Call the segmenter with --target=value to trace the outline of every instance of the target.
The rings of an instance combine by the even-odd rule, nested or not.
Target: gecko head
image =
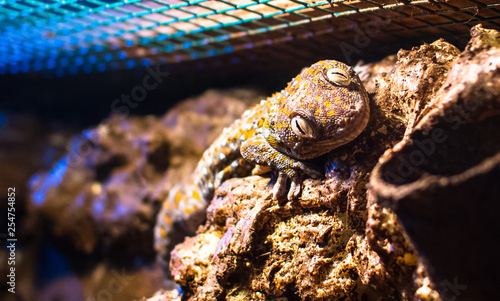
[[[353,140],[364,130],[369,118],[369,100],[368,95],[359,78],[352,68],[341,62],[329,60],[319,62],[304,70],[288,84],[286,88],[280,93],[278,103],[279,108],[275,115],[270,118],[270,140],[275,141],[275,148],[297,159],[309,159],[319,156]]]

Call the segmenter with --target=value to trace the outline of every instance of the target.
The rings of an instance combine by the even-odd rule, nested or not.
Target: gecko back
[[[232,125],[224,129],[222,133],[216,140],[204,153],[196,168],[190,181],[187,185],[178,185],[171,190],[167,199],[163,202],[162,207],[158,215],[155,230],[155,247],[161,258],[165,258],[170,240],[169,236],[175,224],[180,226],[188,233],[194,233],[205,217],[205,210],[212,199],[215,191],[224,181],[230,178],[243,177],[250,175],[256,164],[246,161],[242,156],[240,150],[241,144],[256,134],[261,133],[264,121],[268,113],[270,103],[265,100],[244,112],[241,119],[236,120]]]

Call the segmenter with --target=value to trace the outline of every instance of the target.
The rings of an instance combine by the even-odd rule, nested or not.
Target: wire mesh
[[[370,25],[373,30],[383,28],[384,34],[376,38],[389,41],[401,36],[419,39],[427,35],[434,36],[462,34],[468,32],[470,27],[478,23],[485,23],[491,27],[500,27],[500,2],[491,0],[449,0],[445,1],[423,0],[414,1],[400,0],[336,0],[329,1],[299,0],[236,0],[232,1],[210,0],[124,0],[8,0],[0,2],[0,74],[47,70],[59,75],[131,68],[159,63],[172,63],[193,60],[283,43],[290,40],[320,36],[337,41],[351,41],[359,28],[363,28],[365,35],[370,35]]]

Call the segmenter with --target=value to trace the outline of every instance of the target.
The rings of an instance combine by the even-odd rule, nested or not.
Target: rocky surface
[[[381,257],[388,268],[397,265],[394,249],[404,241],[411,241],[419,255],[420,261],[427,269],[436,289],[444,300],[493,300],[498,294],[495,284],[499,282],[498,270],[500,266],[496,258],[500,247],[497,237],[500,230],[497,215],[500,206],[498,202],[500,171],[500,33],[477,26],[471,31],[472,39],[451,67],[443,84],[436,92],[428,112],[416,125],[410,135],[382,157],[372,173],[370,184],[369,218],[367,231],[371,246]],[[397,217],[405,231],[395,231],[387,222]],[[416,294],[423,299],[429,299],[429,289],[419,289]]]
[[[492,201],[499,195],[493,183],[498,180],[499,125],[496,116],[499,106],[499,88],[498,32],[485,30],[478,26],[473,29],[471,42],[464,52],[442,40],[406,51],[400,51],[390,72],[378,74],[376,90],[372,103],[372,116],[367,129],[356,140],[324,156],[325,178],[321,180],[306,180],[300,199],[283,205],[271,201],[270,189],[273,179],[254,176],[249,178],[227,180],[218,191],[207,211],[207,223],[198,230],[197,235],[176,246],[171,255],[171,271],[175,281],[181,285],[183,292],[182,300],[382,300],[446,300],[462,296],[467,300],[474,296],[484,300],[498,277],[489,273],[478,275],[495,269],[486,265],[493,260],[497,245],[491,241],[499,224],[492,219],[499,206]],[[408,156],[420,147],[415,138],[426,141],[433,138],[453,137],[435,146],[434,153],[424,160],[399,182],[386,176],[389,172],[397,175],[400,154]],[[445,112],[457,102],[465,107],[466,101],[474,99],[475,110],[463,118],[444,124]],[[387,58],[381,67],[374,65],[366,67],[368,74],[375,74],[369,68],[384,69],[393,58]],[[178,300],[179,296],[168,297],[171,291],[154,300]],[[475,207],[470,205],[474,195],[482,200]],[[480,254],[488,255],[474,265]],[[460,130],[452,129],[453,124],[460,124]],[[364,78],[372,81],[372,75]]]
[[[259,99],[257,92],[246,90],[233,90],[224,92],[209,91],[199,97],[187,100],[176,107],[161,118],[153,117],[129,117],[113,116],[95,128],[87,130],[73,140],[70,152],[61,159],[49,173],[41,173],[32,178],[30,185],[31,193],[30,213],[33,218],[33,226],[47,229],[48,234],[66,247],[85,254],[96,253],[115,260],[128,260],[136,255],[152,256],[153,227],[160,202],[166,197],[170,188],[188,177],[205,149],[222,129],[238,116],[252,103]]]
[[[29,198],[27,213],[23,223],[32,237],[29,258],[33,258],[27,265],[36,265],[37,252],[44,253],[40,246],[47,241],[61,251],[58,263],[68,267],[58,281],[40,289],[38,294],[23,295],[28,299],[52,300],[57,297],[65,299],[92,298],[104,300],[109,297],[123,300],[138,299],[170,284],[166,282],[160,266],[153,265],[155,254],[153,247],[153,229],[160,204],[167,195],[170,188],[188,178],[202,154],[222,129],[242,114],[245,109],[261,99],[260,92],[248,89],[233,89],[224,91],[211,90],[197,97],[185,100],[161,117],[133,117],[113,116],[72,139],[69,150],[54,166],[49,172],[41,172],[32,177],[29,183]],[[109,282],[115,283],[119,279],[133,279],[118,292],[112,291],[110,296]],[[60,288],[71,288],[72,293],[67,293]],[[183,237],[186,233],[178,232],[179,238]]]
[[[366,129],[357,139],[316,160],[326,175],[321,179],[306,179],[300,199],[282,204],[272,201],[271,188],[275,179],[259,176],[228,180],[218,190],[207,211],[207,219],[194,236],[183,239],[184,233],[178,232],[180,241],[171,254],[170,270],[180,289],[169,283],[158,265],[153,265],[153,227],[157,210],[171,188],[189,177],[202,153],[221,131],[261,96],[250,90],[211,91],[182,103],[162,117],[114,117],[74,138],[69,152],[48,172],[39,173],[31,180],[26,228],[34,248],[22,258],[36,258],[36,254],[45,252],[44,242],[49,240],[57,249],[68,271],[57,280],[41,286],[35,294],[33,284],[20,283],[26,300],[112,300],[129,300],[149,296],[162,287],[150,300],[488,300],[495,299],[499,267],[497,256],[500,246],[497,239],[500,227],[497,219],[500,170],[500,33],[475,26],[469,46],[462,52],[443,40],[402,51],[377,63],[356,66],[371,95],[371,118]],[[35,278],[35,259],[21,262],[29,267],[29,281]],[[38,133],[30,138],[38,141]],[[5,262],[4,252],[0,257]]]
[[[23,291],[25,296],[28,300],[34,294],[33,279],[35,275],[34,264],[37,254],[32,243],[32,233],[21,221],[25,220],[27,207],[29,200],[29,190],[27,184],[30,178],[37,170],[50,168],[54,160],[66,153],[66,146],[71,136],[75,134],[75,130],[57,124],[45,122],[29,115],[8,114],[0,111],[0,192],[0,211],[3,215],[0,219],[0,242],[3,247],[7,237],[7,223],[13,221],[16,225],[14,235],[23,243],[16,246],[16,284],[18,291]],[[9,265],[10,252],[4,246],[0,251],[0,274],[5,275],[10,274]],[[14,220],[9,221],[7,217],[8,202],[7,193],[9,187],[15,188],[14,212],[15,216]],[[6,291],[11,287],[4,280],[0,284],[0,300],[16,300],[16,296]]]

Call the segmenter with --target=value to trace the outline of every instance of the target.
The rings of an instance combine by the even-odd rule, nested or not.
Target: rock
[[[464,53],[442,40],[406,51],[400,51],[391,71],[379,75],[375,94],[372,101],[372,114],[367,128],[359,137],[318,160],[325,163],[325,179],[304,181],[301,198],[281,205],[271,200],[271,189],[274,179],[257,176],[228,180],[219,188],[207,211],[207,220],[194,237],[187,238],[172,251],[170,267],[175,280],[183,289],[183,300],[379,300],[445,300],[451,296],[480,297],[492,292],[497,282],[495,256],[499,245],[492,241],[500,226],[492,219],[497,210],[499,164],[498,149],[500,125],[496,117],[498,112],[500,87],[497,50],[498,32],[484,30],[479,26],[472,29],[472,40]],[[401,156],[411,163],[411,154],[431,147],[425,143],[432,138],[441,140],[429,156],[405,175],[398,174]],[[465,107],[468,101],[475,99],[474,111],[459,117],[445,113],[457,102]],[[369,74],[365,81],[372,81],[376,64],[362,68]],[[473,203],[474,196],[482,201]],[[451,128],[458,123],[459,129]]]
[[[497,272],[500,266],[496,259],[500,245],[496,238],[500,230],[497,215],[500,206],[498,202],[500,173],[500,32],[485,29],[478,25],[471,30],[472,38],[465,50],[453,63],[443,84],[433,98],[428,112],[405,139],[396,147],[385,154],[373,171],[370,181],[370,215],[368,233],[371,245],[384,260],[386,266],[395,266],[395,256],[411,241],[418,254],[420,263],[428,270],[433,289],[418,288],[417,294],[421,299],[430,300],[437,290],[443,299],[457,298],[467,300],[494,299],[497,295],[495,285],[500,279]],[[393,227],[388,223],[387,219],[393,220]]]
[[[125,261],[136,256],[153,257],[153,229],[159,207],[171,187],[188,177],[204,151],[215,137],[214,132],[219,132],[254,102],[259,100],[258,93],[252,90],[235,89],[228,91],[209,91],[196,98],[189,99],[177,106],[160,119],[152,116],[123,118],[119,116],[113,116],[95,128],[87,130],[73,140],[71,150],[47,173],[41,173],[33,177],[30,184],[31,193],[30,214],[33,218],[34,227],[46,228],[50,237],[55,237],[64,248],[88,254],[98,254],[114,260]]]
[[[7,281],[0,283],[0,299],[8,301],[19,297],[26,300],[32,300],[34,295],[33,278],[35,273],[36,249],[35,229],[26,228],[26,213],[29,195],[28,182],[33,173],[40,169],[49,169],[54,160],[64,154],[66,145],[74,131],[70,128],[64,128],[60,125],[43,121],[29,115],[11,114],[0,112],[0,192],[0,212],[5,215],[0,218],[0,225],[1,229],[0,240],[2,246],[7,246],[6,239],[10,238],[7,233],[13,233],[20,240],[16,247],[16,255],[15,266],[9,265],[10,251],[5,247],[0,250],[0,274],[9,275],[11,266],[16,268],[16,294],[12,294],[7,290],[12,287],[6,283]],[[14,213],[15,232],[8,231],[9,220],[7,214],[9,212]],[[15,193],[13,204],[14,211],[9,211],[8,188],[14,188],[10,191]]]
[[[151,116],[135,117],[112,116],[94,128],[89,129],[74,137],[67,153],[47,172],[40,172],[31,178],[29,190],[28,214],[24,222],[36,238],[31,241],[29,258],[36,260],[39,243],[48,241],[55,244],[70,267],[66,278],[50,283],[40,289],[39,297],[47,299],[71,295],[62,288],[66,286],[78,288],[73,295],[81,299],[110,300],[130,300],[148,296],[162,287],[174,287],[171,282],[164,278],[163,269],[153,263],[156,254],[153,248],[153,229],[160,204],[174,185],[189,177],[203,152],[222,129],[243,113],[246,108],[260,99],[259,92],[247,89],[234,89],[225,91],[212,90],[179,104],[161,118]],[[31,272],[37,263],[29,261],[23,267],[31,265]],[[35,299],[31,288],[26,299]],[[178,231],[178,239],[182,239],[186,232]],[[36,280],[29,278],[29,284]],[[128,283],[123,285],[124,278]]]

